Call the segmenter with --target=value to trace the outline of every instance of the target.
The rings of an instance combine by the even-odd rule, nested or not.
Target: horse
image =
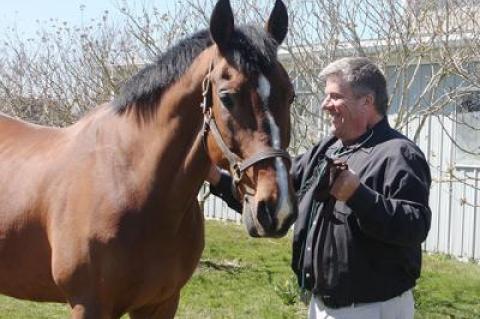
[[[174,318],[178,305],[180,290],[191,277],[200,259],[204,246],[204,220],[196,196],[213,164],[230,171],[239,200],[243,202],[243,216],[248,233],[255,237],[279,237],[285,235],[296,218],[297,208],[288,171],[291,164],[287,151],[290,132],[289,111],[294,94],[288,74],[276,58],[277,50],[287,34],[288,17],[285,5],[277,0],[264,28],[247,25],[236,27],[229,0],[220,0],[215,5],[208,28],[185,38],[169,49],[127,81],[112,100],[96,107],[77,122],[65,128],[45,127],[0,115],[0,272],[0,293],[20,299],[67,303],[71,306],[71,319],[101,318],[106,319],[118,318],[127,313],[134,319]]]

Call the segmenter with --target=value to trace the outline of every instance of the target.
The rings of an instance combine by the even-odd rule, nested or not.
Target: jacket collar
[[[334,151],[342,153],[345,152],[352,152],[358,149],[360,149],[368,153],[372,150],[373,147],[377,144],[390,128],[387,116],[385,116],[377,123],[373,127],[369,129],[363,134],[356,139],[353,143],[345,147],[340,140],[333,144],[331,148]]]

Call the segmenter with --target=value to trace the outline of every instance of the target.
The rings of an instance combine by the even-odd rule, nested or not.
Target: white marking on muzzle
[[[258,79],[258,86],[257,91],[261,99],[262,99],[263,105],[266,108],[268,104],[268,100],[270,95],[271,86],[267,78],[262,74],[261,74]]]
[[[276,210],[276,214],[278,222],[277,227],[282,227],[285,219],[289,216],[292,209],[292,204],[288,195],[288,178],[287,169],[282,159],[277,157],[275,160],[275,169],[277,173],[277,182],[279,193]],[[258,78],[258,86],[257,91],[261,98],[272,136],[272,143],[274,148],[280,149],[282,145],[280,141],[280,131],[272,115],[268,109],[268,100],[270,96],[270,84],[265,76],[262,73]]]
[[[288,218],[290,214],[292,209],[292,205],[288,195],[288,175],[287,170],[285,164],[282,159],[277,157],[275,161],[276,174],[277,184],[279,188],[279,195],[277,201],[276,214],[278,222],[277,227],[283,226],[284,220]],[[266,114],[270,126],[272,137],[273,147],[279,149],[281,148],[280,137],[280,132],[271,113],[267,109]]]
[[[276,210],[276,218],[278,221],[277,228],[278,226],[277,232],[281,226],[282,227],[286,218],[288,218],[292,209],[292,205],[288,195],[288,175],[286,166],[282,159],[277,157],[275,160],[276,178],[279,191]],[[271,86],[267,78],[262,73],[258,79],[258,86],[257,91],[262,101],[263,105],[270,129],[273,147],[277,149],[281,149],[280,131],[272,115],[268,109],[268,102],[271,92]]]

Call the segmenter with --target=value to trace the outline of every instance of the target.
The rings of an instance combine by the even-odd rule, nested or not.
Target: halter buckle
[[[238,162],[231,164],[230,167],[232,174],[233,181],[235,185],[237,185],[243,177],[243,171],[242,171]]]

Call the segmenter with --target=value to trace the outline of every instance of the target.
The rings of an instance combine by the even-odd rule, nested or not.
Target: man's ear
[[[365,105],[369,108],[376,110],[375,105],[375,99],[373,95],[374,94],[367,94],[365,97]]]
[[[369,127],[371,127],[380,120],[383,116],[384,115],[380,114],[375,103],[376,103],[375,98],[373,94],[367,94],[365,97],[365,104],[364,102],[365,109],[368,114],[369,122],[370,123]]]

